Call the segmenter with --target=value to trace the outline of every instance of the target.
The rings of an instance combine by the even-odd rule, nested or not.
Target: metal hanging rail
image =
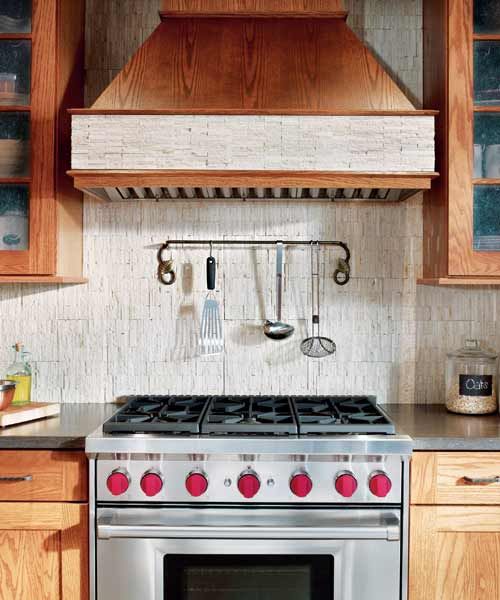
[[[164,258],[162,254],[173,246],[209,246],[210,248],[214,246],[274,246],[279,243],[281,243],[286,246],[310,246],[312,243],[320,246],[332,246],[341,248],[345,254],[344,258],[340,258],[336,269],[333,276],[336,283],[342,286],[347,284],[350,279],[350,265],[351,253],[349,248],[346,243],[340,241],[318,240],[217,240],[211,239],[197,240],[193,239],[181,240],[172,239],[164,242],[161,246],[158,253],[158,260],[160,264],[159,271],[160,281],[170,285],[168,275],[171,271],[173,261]],[[167,265],[170,269],[166,269]]]

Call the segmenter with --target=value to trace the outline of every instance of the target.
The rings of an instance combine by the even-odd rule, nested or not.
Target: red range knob
[[[313,488],[313,484],[311,479],[307,473],[301,473],[294,475],[290,481],[290,488],[293,494],[299,498],[303,498],[307,497]]]
[[[162,490],[163,486],[163,481],[161,477],[158,473],[152,472],[145,473],[141,479],[140,485],[142,490],[146,496],[151,497],[155,496]]]
[[[338,475],[335,481],[335,488],[338,493],[345,498],[349,498],[353,496],[357,489],[358,483],[356,479],[352,473],[346,472]]]
[[[126,472],[120,471],[114,471],[107,479],[107,487],[110,493],[114,496],[119,496],[123,494],[129,489],[130,479]]]
[[[238,483],[238,489],[244,498],[250,499],[254,497],[259,491],[261,485],[258,476],[254,473],[245,473],[240,476]]]
[[[372,494],[378,497],[383,498],[387,496],[390,492],[392,488],[392,483],[389,477],[385,473],[381,472],[376,472],[371,475],[369,482],[369,488]]]
[[[187,490],[190,495],[194,497],[200,497],[207,491],[208,487],[208,482],[207,478],[204,474],[200,473],[191,473],[187,478],[185,484]]]

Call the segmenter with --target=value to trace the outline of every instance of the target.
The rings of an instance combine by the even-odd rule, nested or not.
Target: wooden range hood
[[[417,111],[389,75],[347,25],[343,0],[163,0],[160,25],[90,109],[72,110],[73,128],[72,174],[76,187],[103,200],[182,198],[306,198],[398,200],[429,187],[434,176],[434,122],[436,111]]]

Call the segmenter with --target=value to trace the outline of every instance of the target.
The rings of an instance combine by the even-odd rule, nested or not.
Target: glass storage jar
[[[477,340],[467,340],[464,347],[448,354],[446,378],[446,406],[449,411],[462,414],[490,414],[498,411],[497,387],[498,369],[497,360],[498,356],[495,352],[481,347]]]

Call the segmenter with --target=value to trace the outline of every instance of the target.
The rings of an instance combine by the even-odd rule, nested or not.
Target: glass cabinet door
[[[32,25],[32,0],[0,0],[0,7],[0,246],[0,265],[3,271],[4,264],[9,265],[9,259],[1,257],[29,251],[30,245],[30,201],[31,177],[31,101]]]
[[[31,33],[31,24],[32,4],[31,0],[1,0],[0,5],[0,33],[10,34],[25,33]]]
[[[496,0],[474,0],[473,51],[474,57],[473,66],[474,100],[473,197],[473,250],[477,253],[485,253],[500,252],[500,2]]]

